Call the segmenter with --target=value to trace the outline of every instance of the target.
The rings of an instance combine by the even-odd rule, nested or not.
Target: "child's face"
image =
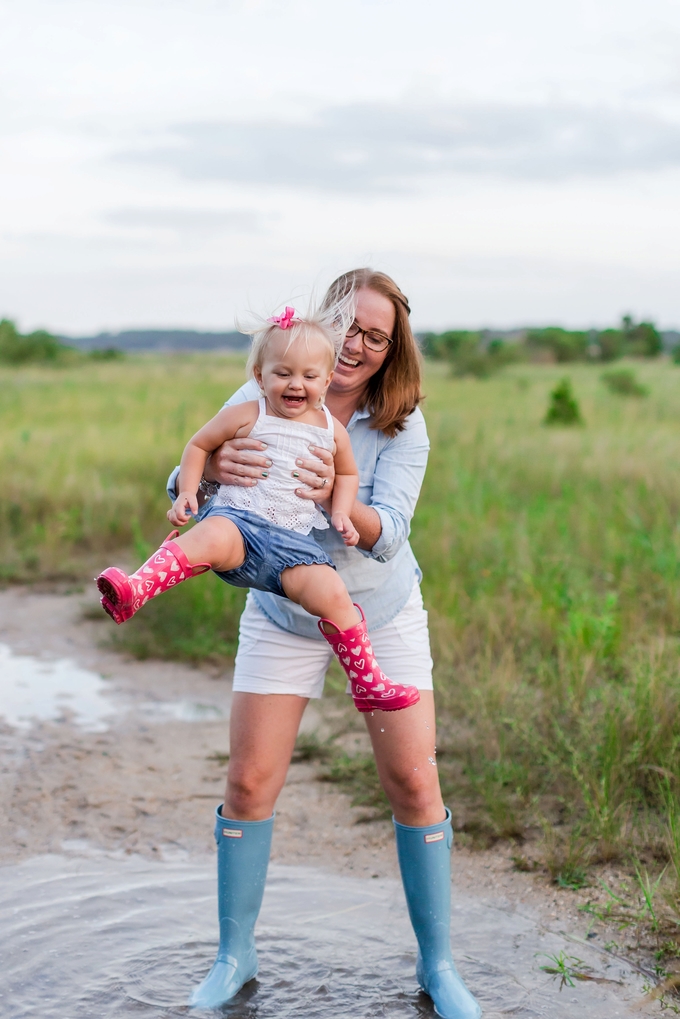
[[[278,415],[289,418],[296,418],[313,409],[317,410],[334,374],[330,367],[328,346],[322,339],[312,336],[306,341],[301,339],[288,346],[288,338],[283,333],[270,339],[265,352],[262,365],[254,368],[255,379],[264,391],[271,409]]]

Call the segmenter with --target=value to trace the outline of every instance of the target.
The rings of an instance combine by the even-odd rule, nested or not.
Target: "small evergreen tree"
[[[564,378],[557,385],[550,395],[550,401],[544,422],[547,425],[577,425],[583,423],[578,403],[572,392],[571,384],[569,378]]]

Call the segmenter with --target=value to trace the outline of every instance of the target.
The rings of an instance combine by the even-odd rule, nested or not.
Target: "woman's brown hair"
[[[384,296],[391,302],[395,310],[395,324],[391,343],[383,365],[368,381],[364,406],[368,407],[372,417],[371,428],[382,431],[391,438],[404,428],[404,421],[421,402],[421,356],[409,321],[410,309],[407,299],[393,280],[386,274],[367,268],[359,268],[343,274],[330,285],[322,306],[327,307],[340,301],[350,293],[363,289],[368,289]]]

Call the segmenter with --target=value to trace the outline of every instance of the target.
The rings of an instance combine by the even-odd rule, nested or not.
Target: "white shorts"
[[[277,626],[268,619],[249,595],[240,622],[238,651],[235,662],[233,690],[261,694],[291,694],[307,698],[320,698],[323,693],[325,675],[334,654],[326,643],[294,634]],[[387,677],[396,683],[413,685],[422,690],[432,690],[432,660],[430,650],[427,613],[423,606],[420,587],[417,580],[405,606],[390,623],[369,633],[376,658]]]

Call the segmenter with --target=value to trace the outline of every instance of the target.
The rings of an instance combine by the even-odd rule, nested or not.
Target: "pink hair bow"
[[[268,319],[268,322],[276,324],[283,330],[287,330],[294,320],[295,312],[294,308],[287,306],[284,313],[282,315],[273,317]]]

